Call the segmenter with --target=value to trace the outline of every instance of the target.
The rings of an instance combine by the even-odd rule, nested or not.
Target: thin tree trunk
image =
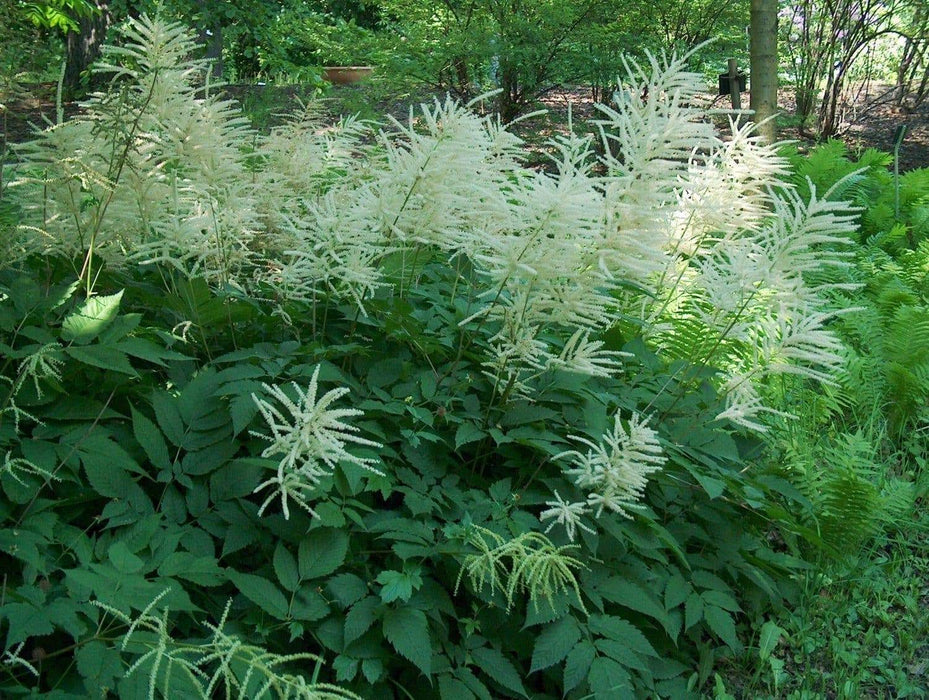
[[[89,79],[84,86],[82,83],[84,74],[93,62],[98,57],[112,19],[108,9],[106,0],[92,0],[97,10],[89,16],[80,18],[78,32],[68,32],[66,40],[66,66],[64,78],[64,91],[67,98],[74,98],[86,89],[94,87]]]
[[[750,108],[755,112],[754,119],[758,127],[758,132],[768,143],[773,143],[777,137],[776,123],[773,117],[777,111],[778,67],[777,42],[777,20],[778,4],[777,0],[751,0],[750,51],[750,74],[751,84]]]

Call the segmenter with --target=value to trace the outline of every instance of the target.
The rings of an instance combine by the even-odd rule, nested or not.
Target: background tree
[[[751,92],[750,107],[754,112],[754,119],[759,125],[760,134],[770,143],[775,142],[777,133],[776,123],[773,117],[777,110],[778,72],[777,31],[777,20],[778,4],[777,0],[751,0],[750,56]]]

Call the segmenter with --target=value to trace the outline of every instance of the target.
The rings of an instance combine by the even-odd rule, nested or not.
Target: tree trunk
[[[66,40],[66,65],[64,79],[64,93],[71,100],[94,85],[89,78],[83,84],[85,73],[93,62],[98,57],[112,19],[108,9],[106,0],[92,0],[97,11],[88,16],[80,18],[78,32],[68,32]]]
[[[773,116],[777,111],[778,66],[777,43],[777,22],[778,0],[751,0],[750,51],[750,71],[751,87],[750,108],[755,111],[754,120],[758,127],[758,132],[768,143],[773,143],[777,137],[777,128]]]

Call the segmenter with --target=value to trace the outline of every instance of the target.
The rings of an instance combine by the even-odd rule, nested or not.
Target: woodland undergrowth
[[[690,101],[701,85],[682,57],[627,64],[627,86],[582,135],[555,139],[550,173],[525,167],[520,141],[498,121],[451,100],[412,108],[408,120],[379,125],[352,118],[326,125],[310,103],[269,134],[256,133],[193,56],[193,41],[184,27],[146,17],[130,22],[98,68],[110,81],[74,119],[51,125],[18,150],[2,179],[0,299],[0,487],[4,696],[240,697],[395,698],[699,696],[720,660],[758,652],[757,629],[792,596],[811,556],[853,547],[913,507],[915,472],[870,470],[880,435],[853,427],[871,401],[851,401],[862,372],[875,372],[850,337],[863,315],[858,212],[844,200],[860,173],[822,185],[812,177],[791,181],[791,162],[738,124],[725,142]],[[897,432],[915,418],[872,408],[871,429]]]

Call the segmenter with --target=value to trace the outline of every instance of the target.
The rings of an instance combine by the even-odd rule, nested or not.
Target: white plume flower
[[[555,500],[544,502],[549,508],[541,512],[539,517],[541,521],[552,520],[545,532],[547,535],[557,523],[563,526],[570,541],[573,542],[578,528],[595,535],[595,530],[583,523],[582,518],[590,512],[589,506],[583,502],[570,503],[563,500],[556,489],[554,492]]]
[[[596,443],[582,436],[570,436],[571,439],[581,443],[589,448],[586,452],[570,451],[559,454],[554,458],[571,457],[573,466],[565,471],[566,475],[572,478],[577,487],[588,492],[587,505],[596,511],[596,517],[600,517],[605,509],[631,519],[630,510],[635,509],[644,493],[648,475],[660,470],[666,461],[656,434],[639,414],[633,414],[626,429],[618,412],[614,418],[613,429],[602,437],[601,442]]]
[[[330,476],[340,462],[350,463],[383,477],[383,473],[371,466],[378,460],[353,455],[346,450],[348,443],[378,448],[381,444],[356,435],[358,428],[344,422],[344,418],[362,415],[362,411],[349,408],[330,408],[334,402],[349,393],[349,389],[342,387],[330,390],[317,399],[320,366],[316,367],[306,391],[292,383],[298,401],[293,400],[281,387],[263,384],[264,389],[283,408],[252,393],[252,398],[271,431],[270,436],[252,431],[252,434],[272,443],[261,453],[262,457],[280,457],[276,476],[255,488],[256,493],[270,487],[274,490],[266,499],[259,510],[259,516],[276,496],[280,496],[284,518],[289,518],[288,498],[292,498],[298,505],[316,515],[307,502],[324,477]]]

